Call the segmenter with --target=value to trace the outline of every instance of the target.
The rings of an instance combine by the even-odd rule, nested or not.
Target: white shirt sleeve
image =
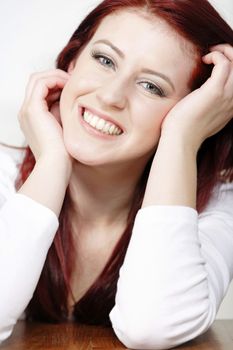
[[[110,314],[112,325],[117,337],[128,347],[134,349],[169,349],[186,342],[205,332],[213,322],[221,302],[225,295],[233,274],[233,184],[224,184],[215,188],[215,192],[204,212],[198,216],[197,212],[193,208],[178,206],[151,206],[143,208],[137,214],[132,235],[123,265],[120,270],[115,305]]]
[[[9,337],[17,320],[24,310],[32,297],[41,273],[46,257],[49,248],[52,242],[58,226],[58,220],[55,214],[49,209],[34,201],[28,197],[15,192],[14,183],[18,170],[17,167],[16,157],[6,151],[1,146],[0,151],[0,251],[0,281],[1,285],[0,292],[0,342]]]

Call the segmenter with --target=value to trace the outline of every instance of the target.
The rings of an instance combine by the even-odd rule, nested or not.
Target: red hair
[[[190,82],[190,87],[195,90],[209,77],[212,67],[203,64],[201,60],[202,55],[206,54],[211,46],[221,43],[228,43],[233,46],[233,31],[206,0],[105,0],[94,9],[82,22],[72,36],[68,43],[59,55],[57,61],[57,68],[67,71],[69,65],[78,55],[92,37],[104,17],[117,11],[132,8],[144,13],[157,16],[163,19],[180,35],[194,44],[199,57]],[[33,297],[27,309],[27,318],[35,320],[57,322],[66,320],[68,315],[67,298],[70,291],[69,281],[75,256],[72,241],[72,233],[69,218],[69,210],[71,203],[68,189],[65,198],[59,219],[60,225],[53,243],[50,249],[39,281]],[[110,325],[108,314],[114,305],[117,282],[119,275],[119,270],[123,262],[131,235],[135,217],[141,206],[152,159],[148,163],[136,188],[129,213],[126,227],[109,260],[98,278],[84,296],[75,306],[74,315],[78,321],[93,324],[101,324]],[[202,211],[209,199],[214,186],[219,180],[233,180],[233,124],[231,120],[220,132],[204,141],[198,153],[197,160],[198,171],[197,188],[197,211]],[[24,182],[34,167],[35,161],[32,153],[28,147],[21,169],[17,187]]]

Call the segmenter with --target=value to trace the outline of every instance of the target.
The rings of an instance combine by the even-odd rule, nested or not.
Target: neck
[[[72,213],[73,211],[72,221],[78,222],[79,227],[89,229],[93,227],[103,229],[126,221],[133,197],[136,186],[142,174],[145,164],[131,166],[110,165],[112,166],[89,166],[75,161],[69,187],[72,203]]]

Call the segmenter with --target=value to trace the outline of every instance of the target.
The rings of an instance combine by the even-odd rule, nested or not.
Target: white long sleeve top
[[[109,315],[116,335],[125,346],[134,349],[168,349],[188,341],[205,332],[213,322],[220,304],[226,293],[233,274],[233,184],[223,184],[216,187],[213,195],[206,209],[199,216],[193,208],[178,206],[151,206],[140,209],[137,214],[130,242],[123,265],[120,270],[115,305]],[[58,227],[58,219],[52,211],[24,195],[15,193],[14,181],[18,171],[16,165],[19,158],[14,151],[6,152],[5,148],[0,148],[0,284],[0,342],[9,337],[17,320],[23,312],[33,295],[48,251]]]

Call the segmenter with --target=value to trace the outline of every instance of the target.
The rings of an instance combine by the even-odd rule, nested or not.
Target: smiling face
[[[162,121],[170,109],[183,97],[189,92],[188,84],[195,64],[195,60],[190,53],[192,45],[177,35],[166,23],[157,17],[147,18],[138,13],[130,11],[122,11],[104,18],[93,37],[83,50],[75,62],[71,64],[69,69],[70,77],[61,95],[60,105],[65,145],[72,157],[85,164],[98,165],[126,163],[130,166],[134,162],[145,164],[154,152],[159,140]]]

